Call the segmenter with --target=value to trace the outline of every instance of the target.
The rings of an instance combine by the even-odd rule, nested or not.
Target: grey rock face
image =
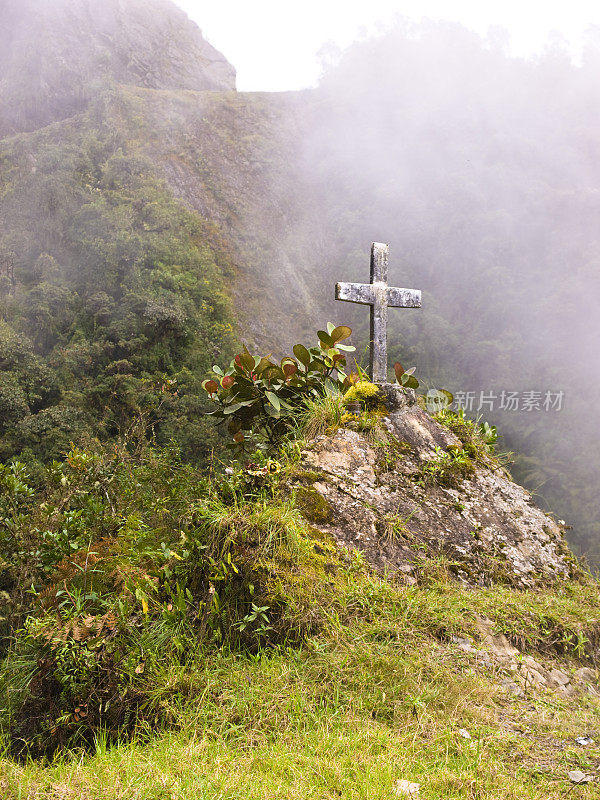
[[[451,431],[439,424],[416,404],[414,395],[386,387],[388,414],[384,421],[390,436],[387,442],[369,440],[366,435],[346,428],[315,440],[302,455],[305,469],[320,475],[313,488],[326,500],[332,510],[330,523],[320,527],[330,532],[340,545],[361,550],[375,567],[396,573],[404,581],[426,556],[445,555],[458,579],[466,584],[487,585],[497,581],[524,588],[563,580],[571,576],[575,564],[557,523],[534,504],[530,494],[512,481],[505,471],[496,465],[476,464],[474,470],[454,487],[422,484],[423,467],[460,442]]]
[[[0,2],[0,135],[32,129],[70,116],[83,108],[99,81],[108,80],[152,89],[235,90],[235,70],[218,51],[205,41],[199,28],[171,0],[14,0]]]

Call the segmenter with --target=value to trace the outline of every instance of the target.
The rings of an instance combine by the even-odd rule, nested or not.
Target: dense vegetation
[[[217,355],[229,352],[233,318],[223,276],[231,267],[216,225],[200,219],[174,200],[130,137],[135,121],[132,108],[111,106],[113,98],[107,93],[87,115],[77,118],[58,138],[51,129],[25,139],[4,141],[0,156],[1,174],[0,215],[4,223],[0,244],[0,365],[3,375],[0,391],[0,455],[4,460],[17,452],[22,459],[45,462],[65,454],[71,441],[80,444],[93,438],[112,439],[141,417],[162,443],[175,439],[190,458],[204,459],[211,450],[211,432],[202,420],[200,382]],[[125,133],[123,117],[129,120]]]
[[[318,333],[319,345],[308,349],[301,344],[279,365],[265,357],[254,357],[246,350],[234,358],[227,373],[214,365],[216,379],[204,381],[204,388],[217,404],[217,419],[229,423],[225,435],[239,451],[242,466],[223,475],[222,465],[212,462],[210,474],[182,461],[176,442],[164,450],[148,444],[143,418],[111,447],[71,448],[65,460],[37,470],[37,487],[26,465],[16,460],[0,467],[0,586],[3,602],[0,630],[0,724],[14,753],[45,754],[74,744],[90,745],[101,729],[112,739],[145,721],[162,722],[162,690],[154,697],[153,685],[165,664],[183,662],[195,651],[224,646],[245,649],[302,641],[318,622],[311,608],[324,590],[315,585],[307,597],[288,598],[286,560],[292,557],[301,584],[318,582],[344,560],[321,533],[303,521],[287,479],[295,472],[303,431],[310,429],[309,421],[330,408],[330,400],[343,408],[345,387],[349,397],[378,394],[378,387],[343,372],[350,328],[330,324]],[[329,556],[330,562],[314,557],[313,544],[324,540],[318,554]],[[342,424],[331,418],[329,427]]]
[[[507,586],[461,589],[443,555],[422,554],[413,586],[372,572],[361,555],[341,550],[307,519],[311,476],[297,466],[303,439],[342,425],[373,433],[381,417],[375,386],[341,373],[348,328],[327,327],[316,346],[279,358],[321,312],[333,317],[322,287],[341,279],[365,279],[370,241],[391,241],[391,282],[425,289],[422,313],[392,313],[391,356],[417,364],[426,384],[458,391],[565,390],[565,411],[557,414],[492,414],[518,455],[517,472],[572,524],[577,547],[597,558],[600,538],[596,428],[587,397],[598,390],[597,167],[598,138],[597,47],[576,67],[556,48],[534,63],[509,59],[500,40],[484,42],[456,27],[425,26],[356,45],[327,73],[318,91],[283,97],[180,92],[177,76],[165,83],[162,62],[131,64],[142,86],[170,86],[170,92],[111,83],[123,78],[100,42],[103,80],[72,73],[63,97],[62,63],[32,59],[31,94],[4,88],[12,115],[0,130],[32,130],[0,141],[0,793],[1,797],[64,800],[312,797],[389,798],[397,778],[419,781],[423,797],[553,800],[568,792],[567,769],[593,770],[599,748],[577,749],[573,738],[600,726],[597,694],[583,690],[574,699],[526,687],[524,697],[505,695],[498,666],[460,650],[455,636],[481,643],[481,618],[526,653],[565,669],[596,665],[599,634],[597,582],[585,574],[550,591],[516,592]],[[422,484],[453,487],[494,449],[496,429],[441,412],[463,444],[423,465]],[[234,327],[273,355],[256,359],[246,349],[226,369],[209,370],[230,361]],[[367,342],[366,313],[348,308],[360,355]],[[215,452],[227,438],[244,457],[225,471]],[[202,413],[216,406],[228,433],[221,438]],[[579,797],[595,796],[592,784],[576,787]],[[398,367],[399,383],[415,380]]]
[[[303,436],[321,412],[308,399],[307,412],[270,457],[255,453],[254,461],[209,475],[180,460],[176,448],[154,448],[139,437],[126,437],[110,448],[76,449],[38,475],[35,486],[23,465],[6,466],[0,474],[0,542],[8,558],[0,562],[0,590],[4,601],[0,638],[0,786],[5,798],[102,798],[110,786],[111,798],[202,797],[304,797],[309,795],[388,798],[397,779],[423,782],[426,797],[559,798],[566,789],[565,772],[577,766],[590,771],[598,749],[576,750],[570,740],[597,726],[600,710],[595,694],[564,698],[528,689],[525,697],[510,699],[501,688],[497,665],[472,660],[454,644],[456,636],[478,638],[483,617],[525,652],[572,669],[595,662],[599,633],[597,583],[585,576],[549,590],[524,592],[497,585],[487,589],[461,589],[454,583],[447,559],[423,553],[412,585],[374,573],[359,552],[346,551],[306,520],[303,487],[315,479],[297,464]],[[331,426],[344,422],[331,413],[327,392],[319,403]],[[367,387],[351,393],[369,407]],[[593,786],[580,788],[581,797],[593,797]],[[51,762],[27,757],[53,755]],[[527,736],[518,732],[526,719]]]
[[[297,464],[308,437],[344,426],[367,433],[387,451],[390,470],[400,451],[381,422],[386,410],[379,387],[344,369],[351,328],[330,324],[318,333],[318,345],[308,348],[299,344],[279,363],[243,350],[225,371],[214,365],[215,378],[202,384],[216,406],[215,419],[227,425],[223,433],[239,456],[239,464],[226,470],[213,461],[209,474],[183,461],[175,443],[165,450],[149,444],[143,428],[131,428],[109,448],[70,449],[65,460],[37,470],[37,487],[26,465],[16,460],[0,467],[0,583],[4,609],[0,623],[0,725],[13,754],[43,755],[76,745],[91,746],[101,729],[110,741],[137,728],[142,721],[155,725],[165,722],[160,674],[167,664],[186,664],[190,657],[224,647],[250,652],[277,645],[298,646],[334,615],[337,621],[353,617],[346,595],[355,575],[368,576],[363,556],[338,550],[333,538],[310,525],[315,518],[310,485],[316,478]],[[494,461],[495,430],[479,428],[461,416],[444,409],[437,417],[456,432],[464,444],[428,463],[421,477],[426,485],[441,484],[460,488],[460,481],[474,472],[475,464]],[[396,364],[398,385],[420,386],[416,378]],[[584,638],[578,639],[582,657],[593,654],[594,640],[588,655]],[[422,575],[430,568],[424,553]]]
[[[482,394],[496,399],[479,410],[505,432],[504,446],[517,454],[515,473],[550,509],[574,527],[569,536],[576,549],[597,561],[600,515],[593,397],[598,391],[597,166],[599,102],[595,79],[599,48],[592,38],[578,67],[555,44],[534,61],[511,59],[500,36],[484,41],[455,25],[400,26],[379,39],[356,44],[326,73],[317,91],[283,96],[196,93],[110,86],[108,65],[105,81],[86,85],[85,111],[36,132],[2,140],[0,160],[0,263],[3,383],[0,392],[0,456],[45,461],[90,435],[107,441],[140,412],[150,416],[160,443],[175,439],[189,459],[203,461],[216,441],[199,419],[200,383],[214,362],[230,357],[229,330],[236,323],[243,338],[278,356],[313,327],[316,316],[338,317],[324,288],[341,279],[366,279],[369,242],[376,239],[392,243],[391,282],[423,289],[425,302],[421,312],[391,312],[390,356],[415,363],[428,385],[473,393],[473,414],[477,415]],[[501,392],[564,392],[562,411],[502,411]],[[359,355],[364,355],[368,333],[366,310],[347,308]]]

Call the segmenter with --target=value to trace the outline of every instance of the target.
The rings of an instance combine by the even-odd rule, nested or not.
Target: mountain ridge
[[[204,39],[200,30],[180,9],[168,0],[104,0],[100,3],[89,0],[55,0],[50,4],[44,0],[3,0],[0,9],[0,136],[33,129],[81,111],[95,94],[98,84],[107,81],[156,88],[235,91],[235,70],[219,52]],[[79,46],[84,40],[87,46],[84,50]]]

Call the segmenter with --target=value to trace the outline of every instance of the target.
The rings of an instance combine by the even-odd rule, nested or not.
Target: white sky
[[[175,0],[199,25],[208,41],[224,53],[238,71],[238,88],[243,91],[276,91],[302,88],[315,85],[320,75],[319,51],[324,45],[335,44],[342,49],[356,39],[390,25],[398,15],[417,20],[424,18],[457,21],[485,36],[490,26],[499,25],[509,31],[512,54],[523,57],[541,51],[549,35],[555,31],[561,34],[576,54],[580,51],[585,29],[591,24],[600,25],[600,0],[268,0]]]

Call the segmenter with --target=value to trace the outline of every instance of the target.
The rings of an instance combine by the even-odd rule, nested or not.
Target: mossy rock
[[[459,489],[463,480],[468,480],[474,477],[476,473],[475,466],[472,462],[468,462],[460,464],[455,462],[451,462],[449,467],[444,468],[441,472],[436,482],[440,486]]]
[[[329,554],[337,557],[339,553],[337,544],[334,536],[330,533],[308,524],[305,529],[310,539],[314,541],[315,544],[326,550]]]
[[[410,444],[405,441],[400,441],[389,435],[384,441],[377,442],[374,444],[377,454],[377,465],[376,474],[394,471],[398,465],[407,455],[412,453],[412,448]]]
[[[359,381],[351,386],[344,396],[344,403],[354,402],[358,401],[364,404],[376,402],[380,402],[382,398],[380,392],[379,387],[375,384],[368,381]]]
[[[432,486],[433,485],[458,489],[462,481],[473,478],[476,473],[475,464],[469,456],[465,457],[465,451],[454,447],[450,445],[448,452],[434,458],[424,464],[416,474],[424,485]]]
[[[365,412],[378,412],[383,416],[387,411],[384,401],[384,396],[377,385],[368,381],[359,381],[351,386],[344,396],[344,405],[347,406],[351,403],[359,403]]]
[[[322,481],[328,479],[323,475],[314,471],[303,469],[294,464],[292,467],[288,468],[284,474],[286,478],[292,481],[295,481],[304,485],[310,485],[318,481]]]
[[[333,518],[333,509],[317,490],[311,487],[300,486],[296,491],[295,496],[296,506],[307,520],[314,524],[326,524],[331,522]]]
[[[588,583],[594,579],[577,557],[570,549],[566,540],[563,536],[556,541],[556,549],[558,554],[564,559],[569,570],[569,578],[580,583]]]

